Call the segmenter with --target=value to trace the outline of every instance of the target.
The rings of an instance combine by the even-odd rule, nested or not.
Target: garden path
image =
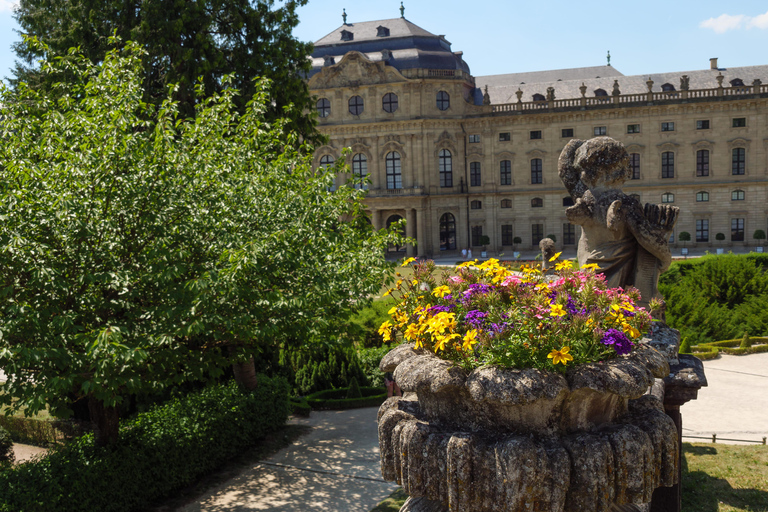
[[[313,427],[309,433],[268,459],[254,463],[234,478],[209,491],[195,502],[178,510],[186,512],[237,512],[254,510],[276,512],[322,511],[327,512],[367,512],[388,496],[398,486],[381,478],[376,419],[378,408],[365,408],[345,411],[313,411],[310,418],[294,418],[289,422]]]

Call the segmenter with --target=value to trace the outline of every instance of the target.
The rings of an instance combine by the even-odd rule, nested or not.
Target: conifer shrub
[[[353,377],[350,382],[346,396],[347,399],[352,399],[361,398],[362,396],[357,379]]]
[[[350,346],[332,345],[306,346],[288,350],[284,350],[280,357],[281,363],[287,367],[283,374],[294,375],[292,386],[294,394],[305,396],[321,390],[330,389],[347,388],[352,378],[357,379],[359,384],[368,385],[369,382],[361,366],[356,350]]]
[[[5,465],[13,463],[15,459],[13,448],[13,442],[10,433],[0,426],[0,470]]]
[[[691,354],[691,346],[689,341],[687,337],[684,337],[679,348],[679,353],[682,354]]]
[[[749,335],[747,331],[745,331],[741,340],[739,347],[743,349],[747,349],[752,347],[752,342]]]

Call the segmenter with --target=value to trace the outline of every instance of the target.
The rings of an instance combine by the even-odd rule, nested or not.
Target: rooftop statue
[[[641,293],[641,305],[647,306],[651,299],[660,297],[657,288],[659,275],[669,267],[672,259],[668,243],[680,209],[669,205],[641,204],[636,198],[626,195],[621,189],[623,183],[632,176],[628,154],[622,143],[608,137],[597,137],[586,141],[575,139],[570,141],[562,151],[558,164],[559,175],[574,201],[574,205],[565,210],[569,221],[582,227],[577,253],[579,265],[596,263],[607,280],[609,287],[635,286]]]

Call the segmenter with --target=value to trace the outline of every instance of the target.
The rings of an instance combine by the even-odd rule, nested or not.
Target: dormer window
[[[533,97],[533,101],[545,101],[545,96],[541,94],[537,93],[535,94],[533,94],[532,99]]]
[[[674,86],[675,85],[673,85],[669,83],[666,83],[661,86],[662,93],[663,92],[673,92],[676,90]]]
[[[730,83],[732,87],[744,87],[745,85],[742,79],[738,78],[736,78],[732,80],[731,79]]]
[[[341,40],[344,41],[352,41],[354,38],[354,34],[351,32],[346,30],[342,30],[341,35]]]
[[[608,96],[607,92],[603,89],[599,88],[600,89],[596,89],[594,92],[595,97],[604,97]]]
[[[324,66],[328,66],[336,64],[335,63],[335,59],[334,57],[329,55],[326,55],[322,58],[324,58]]]
[[[380,27],[377,27],[377,37],[386,37],[390,36],[390,30],[386,27],[382,26],[378,26]]]

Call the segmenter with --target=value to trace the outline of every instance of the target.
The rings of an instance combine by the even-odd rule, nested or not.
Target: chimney
[[[718,58],[710,58],[710,69],[713,70],[717,70],[718,68]]]

